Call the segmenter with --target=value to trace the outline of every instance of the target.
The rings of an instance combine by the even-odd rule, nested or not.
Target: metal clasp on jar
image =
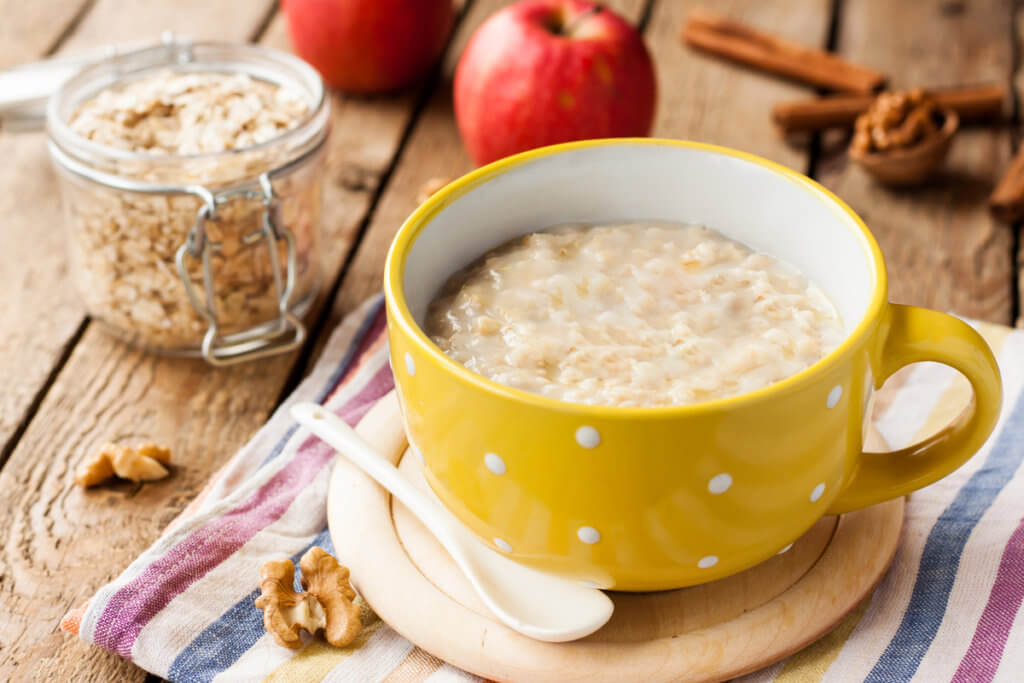
[[[162,195],[193,195],[202,202],[192,229],[175,254],[177,269],[190,303],[208,326],[200,347],[201,354],[211,365],[222,366],[290,351],[301,345],[306,337],[305,326],[288,308],[298,274],[295,236],[283,223],[279,215],[279,204],[270,178],[286,174],[302,165],[322,148],[323,136],[317,145],[291,161],[262,173],[255,182],[239,184],[215,192],[202,185],[157,184],[119,176],[89,167],[68,155],[51,140],[49,144],[50,152],[58,166],[74,174],[114,189],[136,193]],[[259,228],[243,236],[243,244],[253,245],[262,240],[266,242],[275,290],[278,314],[274,319],[228,335],[222,334],[215,303],[216,299],[211,258],[220,244],[209,238],[206,224],[216,218],[218,209],[232,199],[259,200],[263,207]],[[185,260],[188,255],[202,262],[204,299],[198,296]],[[286,261],[283,274],[277,245],[283,239],[286,245]]]
[[[203,187],[190,188],[203,202],[195,222],[185,241],[176,252],[176,265],[189,300],[194,308],[209,323],[201,345],[201,354],[211,365],[222,366],[286,352],[301,346],[306,336],[305,326],[288,308],[295,287],[296,271],[296,248],[294,235],[280,220],[279,204],[268,171],[258,176],[259,189],[237,187],[214,193]],[[261,201],[263,206],[260,228],[241,236],[243,246],[252,246],[263,240],[267,247],[278,307],[278,315],[275,319],[230,335],[223,335],[217,313],[215,285],[211,257],[223,244],[209,238],[206,223],[216,220],[219,208],[228,202],[237,199]],[[203,298],[199,296],[187,266],[186,257],[198,259],[202,263]],[[285,270],[282,275],[278,244],[283,239],[287,248]]]

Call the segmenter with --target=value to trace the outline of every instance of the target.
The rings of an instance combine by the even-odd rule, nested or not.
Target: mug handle
[[[884,341],[877,347],[872,366],[880,369],[874,381],[877,389],[898,369],[915,362],[936,361],[956,369],[966,377],[973,389],[973,397],[967,408],[950,424],[933,436],[906,448],[882,453],[861,452],[847,485],[828,510],[829,515],[848,512],[904,495],[939,480],[958,468],[978,451],[995,428],[1002,404],[1002,381],[996,360],[986,341],[970,326],[953,316],[918,307],[888,304],[888,325],[881,328]]]

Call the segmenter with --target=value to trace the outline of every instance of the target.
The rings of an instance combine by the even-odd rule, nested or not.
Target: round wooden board
[[[835,627],[877,584],[895,554],[902,524],[904,503],[902,498],[849,514],[822,519],[787,551],[745,572],[709,584],[659,593],[610,593],[617,607],[611,621],[602,630],[580,641],[558,644],[534,641],[505,627],[491,617],[441,546],[400,504],[393,505],[389,494],[343,459],[338,458],[331,481],[328,510],[331,534],[339,560],[350,568],[354,586],[382,619],[410,641],[434,655],[475,674],[500,681],[718,681],[765,667],[803,648]],[[360,430],[365,436],[391,448],[380,448],[394,461],[403,453],[394,434]],[[424,489],[420,459],[408,452],[399,465],[404,474]]]

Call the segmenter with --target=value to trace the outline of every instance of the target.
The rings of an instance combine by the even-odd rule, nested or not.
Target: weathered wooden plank
[[[509,0],[477,0],[471,7],[454,38],[453,44],[447,55],[444,71],[444,82],[433,95],[412,133],[398,165],[375,210],[370,224],[343,282],[329,321],[332,326],[368,296],[380,289],[385,255],[392,239],[406,217],[417,205],[417,198],[426,182],[436,178],[455,178],[474,168],[462,145],[454,120],[450,82],[463,48],[476,28],[500,7],[509,4]],[[635,22],[641,17],[645,0],[618,0],[606,4]]]
[[[805,173],[809,162],[806,150],[786,144],[775,132],[770,116],[771,107],[777,102],[809,95],[810,89],[736,65],[683,46],[679,38],[680,27],[691,10],[705,4],[697,0],[676,1],[658,0],[647,33],[649,42],[658,56],[659,87],[661,100],[655,131],[657,136],[689,139],[732,147],[777,161]],[[813,46],[823,46],[826,40],[830,15],[830,2],[826,0],[730,0],[714,3],[715,12],[739,19],[763,30]]]
[[[807,164],[806,153],[786,146],[775,134],[769,116],[771,102],[809,91],[685,49],[679,41],[679,28],[686,13],[700,2],[664,0],[655,4],[645,37],[657,65],[659,102],[654,134],[665,137],[686,138],[732,146],[769,157],[803,171]],[[432,177],[455,177],[471,169],[452,118],[450,91],[444,90],[436,94],[413,133],[401,161],[376,210],[368,232],[347,275],[332,314],[337,320],[381,286],[384,258],[392,237],[408,214],[414,209],[419,188]],[[740,16],[760,26],[806,42],[823,44],[830,11],[827,0],[804,2],[797,0],[739,0],[715,5],[717,9]],[[496,3],[482,3],[471,10],[459,39],[466,40],[471,29],[483,20]],[[622,3],[623,13],[636,19],[642,6],[638,2]],[[451,54],[447,74],[453,70],[458,51]]]
[[[0,279],[20,295],[5,298],[0,308],[0,375],[12,379],[0,398],[0,465],[4,445],[21,422],[66,342],[77,329],[81,314],[72,296],[64,290],[45,291],[36,284],[50,282],[55,274],[62,275],[63,264],[50,257],[55,250],[61,259],[60,214],[53,201],[53,184],[39,179],[52,177],[47,160],[41,153],[41,136],[14,136],[0,132],[0,157],[7,161],[0,170],[0,230],[7,246],[0,255]],[[38,59],[54,47],[85,7],[89,0],[45,0],[29,3],[18,0],[0,0],[0,69]],[[23,221],[13,218],[27,206],[38,207],[38,214]],[[40,290],[37,296],[29,292],[34,286]]]
[[[0,475],[0,484],[9,494],[0,514],[0,611],[8,616],[0,622],[0,681],[34,672],[44,679],[119,681],[131,671],[141,674],[95,648],[88,649],[56,630],[59,618],[127,565],[199,491],[213,471],[265,422],[294,365],[295,355],[217,371],[200,362],[166,359],[134,352],[90,326],[74,349]],[[391,164],[414,109],[415,93],[390,98],[350,100],[334,96],[325,191],[325,236],[321,255],[328,278],[339,269],[359,225],[369,209],[381,178]],[[176,466],[172,478],[152,485],[82,491],[72,485],[73,468],[90,450],[105,439],[151,439],[171,446]],[[237,31],[244,2],[234,1],[235,14],[222,22],[180,21],[172,27],[184,32],[189,24]],[[266,34],[266,42],[280,46],[286,42],[280,20],[275,20]],[[132,3],[116,2],[127,13]],[[252,27],[259,25],[260,13],[255,12]]]
[[[0,0],[0,44],[0,70],[41,57],[55,46],[69,26],[86,7],[88,0],[37,0],[31,3],[20,0]]]
[[[1024,308],[1021,304],[1024,294],[1024,243],[1022,243],[1021,234],[1022,226],[1016,226],[1018,250],[1015,256],[1015,270],[1017,282],[1016,317],[1015,323],[1016,327],[1024,327]],[[1015,70],[1012,80],[1012,87],[1018,104],[1024,100],[1024,67],[1018,55],[1018,63],[1013,66]],[[1013,27],[1014,31],[1014,39],[1019,46],[1024,39],[1024,7],[1015,2]],[[1016,150],[1019,154],[1020,145],[1024,143],[1024,138],[1020,133],[1021,120],[1017,121],[1018,128],[1015,141],[1016,145]]]
[[[0,397],[0,467],[9,442],[27,416],[35,399],[45,384],[68,342],[78,329],[83,319],[81,306],[70,287],[57,285],[68,281],[61,211],[52,170],[45,151],[43,136],[39,133],[6,134],[0,131],[0,159],[6,160],[0,167],[0,230],[6,247],[0,251],[0,279],[16,294],[0,299],[0,375],[8,380]]]
[[[27,414],[84,318],[66,269],[63,225],[56,181],[48,160],[43,133],[0,134],[0,159],[8,160],[0,168],[0,228],[4,237],[4,249],[0,251],[0,281],[17,288],[18,296],[5,297],[0,304],[0,375],[9,381],[0,401],[0,455],[9,449],[9,440],[26,418]],[[157,39],[163,29],[199,38],[243,41],[251,39],[264,22],[274,0],[246,2],[235,0],[191,0],[185,3],[139,2],[132,0],[98,0],[58,52],[62,54],[75,54],[104,45]],[[23,2],[11,12],[37,11],[35,2]]]
[[[275,9],[273,0],[251,0],[245,3],[234,0],[128,0],[97,0],[96,4],[62,45],[61,52],[69,53],[123,41],[148,41],[157,42],[165,31],[196,40],[250,41],[255,38]]]
[[[0,215],[8,217],[0,226],[6,243],[12,246],[0,258],[0,276],[18,296],[7,297],[0,309],[0,375],[11,379],[0,397],[0,446],[6,441],[24,415],[66,340],[72,335],[81,316],[76,305],[62,291],[53,292],[47,304],[57,310],[27,330],[23,326],[37,314],[22,293],[48,280],[45,268],[40,272],[23,258],[25,245],[36,245],[41,233],[59,230],[57,211],[50,223],[37,224],[29,235],[12,235],[10,231],[27,227],[9,220],[22,205],[45,206],[54,200],[43,184],[32,181],[50,174],[45,157],[35,152],[42,143],[18,144],[10,136],[0,132],[0,157],[8,161],[0,171]],[[39,58],[57,46],[64,34],[89,4],[87,0],[70,1],[50,0],[28,3],[15,0],[0,0],[0,65],[5,68]],[[136,668],[116,657],[101,655],[98,659],[105,662],[106,680],[141,679]],[[65,651],[69,661],[84,654],[82,643],[74,642]],[[13,262],[25,265],[19,281],[8,280]],[[46,637],[54,650],[60,648],[63,640],[52,633]],[[0,596],[9,581],[0,563]],[[0,632],[0,659],[6,656],[6,639]],[[44,240],[54,249],[61,246],[57,239]]]
[[[821,180],[860,213],[879,240],[889,266],[891,299],[1004,323],[1010,323],[1014,274],[1011,231],[990,218],[984,201],[1008,160],[1010,145],[1007,132],[992,128],[977,128],[960,131],[944,174],[928,186],[910,190],[884,190],[851,164],[844,152],[824,159],[820,167]],[[951,2],[947,0],[895,3],[881,0],[842,3],[837,50],[844,56],[867,63],[890,74],[893,88],[1007,81],[1012,68],[1011,0],[983,0],[976,2]]]

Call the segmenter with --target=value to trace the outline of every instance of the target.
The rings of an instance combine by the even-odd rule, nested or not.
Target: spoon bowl
[[[375,480],[406,506],[438,540],[455,561],[485,605],[508,627],[531,638],[552,642],[562,642],[579,639],[597,630],[609,620],[613,611],[613,602],[602,591],[521,565],[485,546],[445,509],[406,480],[396,468],[377,453],[346,423],[316,403],[299,403],[291,408],[291,414],[300,423]],[[381,400],[396,402],[394,395]]]

